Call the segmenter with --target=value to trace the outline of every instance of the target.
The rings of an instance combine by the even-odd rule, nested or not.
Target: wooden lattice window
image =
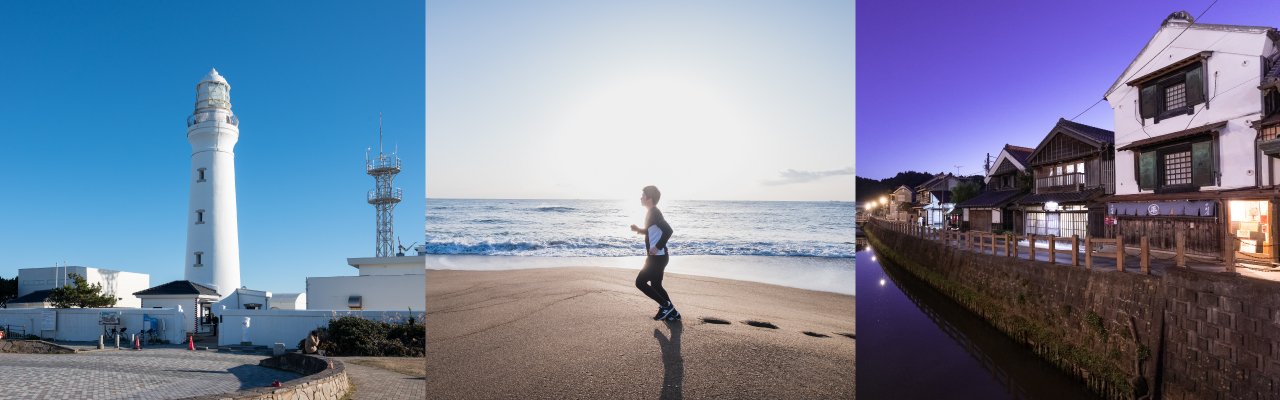
[[[1184,82],[1165,88],[1165,100],[1166,110],[1170,110],[1180,108],[1186,106],[1186,84]]]
[[[1275,139],[1280,137],[1280,125],[1273,125],[1262,128],[1261,140],[1268,140]]]
[[[1165,185],[1179,185],[1191,183],[1191,150],[1177,152],[1164,155],[1165,171]]]

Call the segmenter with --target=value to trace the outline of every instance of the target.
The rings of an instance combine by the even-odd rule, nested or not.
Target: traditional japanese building
[[[986,191],[955,206],[962,211],[962,226],[970,230],[989,232],[1011,231],[1020,232],[1023,218],[1020,208],[1011,206],[1027,192],[1019,183],[1022,175],[1027,174],[1027,160],[1034,149],[1010,145],[1006,144],[997,157],[993,167],[989,170],[984,180]]]
[[[1090,208],[1092,200],[1115,191],[1115,169],[1114,132],[1061,119],[1027,158],[1027,167],[1032,173],[1034,184],[1031,193],[1016,202],[1025,216],[1021,233],[1027,234],[1065,236],[1077,235],[1082,238],[1089,235],[1090,219],[1101,219],[1105,210],[1100,204]]]
[[[1145,235],[1154,249],[1174,249],[1177,235],[1186,235],[1186,252],[1266,265],[1276,262],[1274,227],[1268,216],[1275,214],[1277,175],[1280,171],[1274,159],[1280,152],[1280,118],[1275,114],[1280,97],[1277,93],[1277,53],[1280,37],[1275,28],[1194,23],[1189,13],[1177,12],[1165,19],[1157,32],[1104,96],[1114,109],[1117,148],[1116,195],[1099,200],[1107,203],[1106,235],[1135,242]]]

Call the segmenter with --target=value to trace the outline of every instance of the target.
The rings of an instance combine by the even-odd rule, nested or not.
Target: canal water
[[[1084,384],[1040,358],[1028,348],[1017,343],[958,304],[900,267],[878,257],[862,237],[857,240],[856,280],[858,299],[858,398],[871,399],[1099,399]]]

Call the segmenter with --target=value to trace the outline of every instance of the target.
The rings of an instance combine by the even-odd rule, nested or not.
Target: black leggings
[[[636,287],[649,297],[657,302],[660,306],[664,306],[670,301],[666,291],[661,286],[664,270],[669,261],[669,255],[648,255],[644,266],[639,273],[636,279]]]

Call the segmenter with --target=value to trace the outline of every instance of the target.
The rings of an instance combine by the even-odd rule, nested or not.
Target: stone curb
[[[307,376],[283,382],[281,387],[264,387],[248,389],[228,393],[184,398],[180,400],[291,400],[296,399],[337,400],[345,396],[350,387],[344,364],[340,361],[301,353],[287,353],[280,356],[263,359],[259,365],[266,367],[307,374]],[[330,363],[334,366],[331,370],[327,367]]]

